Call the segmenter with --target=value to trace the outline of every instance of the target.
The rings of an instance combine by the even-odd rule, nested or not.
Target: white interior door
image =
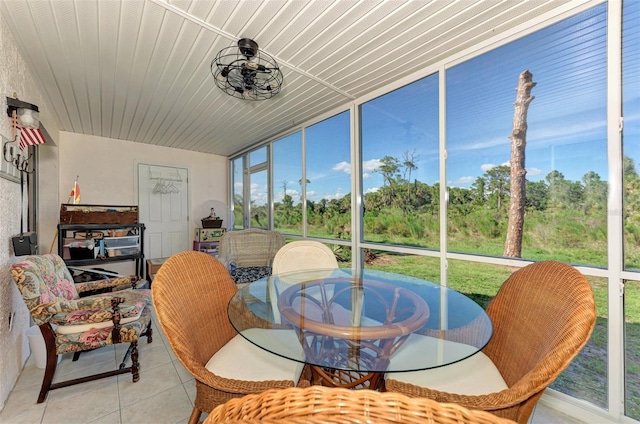
[[[153,165],[140,163],[138,167],[138,201],[140,221],[145,224],[144,253],[146,259],[167,257],[182,251],[191,249],[189,233],[189,200],[188,170],[183,168]]]

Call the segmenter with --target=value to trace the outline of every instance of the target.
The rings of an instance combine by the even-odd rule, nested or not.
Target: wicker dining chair
[[[220,241],[218,260],[226,266],[235,283],[248,283],[270,275],[272,270],[272,262],[276,253],[285,243],[284,237],[280,232],[254,228],[226,232]]]
[[[338,269],[338,262],[334,253],[324,244],[320,242],[312,240],[299,240],[290,242],[286,244],[278,250],[273,260],[273,274],[284,274],[297,271],[329,269],[328,270]],[[274,322],[281,323],[281,318],[277,305],[278,291],[276,286],[273,281],[269,281],[268,284],[269,295],[272,303],[272,312],[274,316]],[[335,310],[334,313],[348,317],[349,313],[345,311],[340,305],[336,304],[332,306]],[[278,279],[281,284],[287,282],[287,277]],[[289,284],[297,283],[296,278],[292,276]],[[313,296],[314,294],[308,292],[308,294]],[[318,298],[321,295],[317,293]]]
[[[380,392],[367,389],[355,390],[317,386],[311,386],[306,388],[297,387],[279,390],[269,390],[259,394],[246,396],[240,399],[234,399],[215,408],[203,423],[208,424],[253,423],[310,424],[389,423],[418,424],[462,424],[466,423],[487,424],[505,424],[514,422],[483,411],[476,411],[454,404],[439,403],[430,399],[412,398],[398,393]]]
[[[320,242],[312,240],[300,240],[287,243],[278,250],[273,260],[273,273],[278,274],[313,269],[327,269],[338,268],[338,262],[333,252],[324,244]]]
[[[486,309],[493,322],[494,332],[490,341],[482,351],[468,359],[440,369],[402,373],[387,373],[386,390],[416,397],[426,397],[441,402],[453,402],[469,408],[488,411],[498,416],[505,417],[521,423],[526,423],[543,392],[570,363],[588,341],[596,323],[596,310],[593,292],[586,278],[575,267],[556,261],[542,261],[527,266],[513,273],[503,284]],[[489,381],[502,379],[504,389],[483,391]],[[448,389],[443,390],[436,380]]]
[[[196,397],[189,423],[197,423],[202,412],[207,412],[232,398],[260,392],[268,389],[292,387],[300,380],[303,364],[274,355],[252,344],[234,330],[227,316],[227,305],[238,289],[223,264],[208,254],[194,251],[184,251],[170,257],[158,271],[152,285],[152,298],[159,324],[176,356],[189,373],[195,377]]]

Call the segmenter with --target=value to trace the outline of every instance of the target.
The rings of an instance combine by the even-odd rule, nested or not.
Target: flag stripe
[[[46,143],[44,137],[40,129],[35,128],[31,128],[21,127],[20,130],[20,149],[23,150],[28,146],[42,144]]]

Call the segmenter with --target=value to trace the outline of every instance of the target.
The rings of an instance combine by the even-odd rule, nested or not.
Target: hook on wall
[[[32,158],[32,154],[25,156],[13,140],[9,140],[2,136],[3,142],[3,158],[6,162],[10,163],[17,168],[20,172],[24,172],[30,174],[34,172],[33,164],[28,161]]]
[[[24,172],[30,174],[34,172],[33,164],[28,163],[33,154],[24,155],[23,150],[30,145],[41,144],[45,142],[39,129],[39,111],[38,106],[19,100],[14,92],[14,98],[7,97],[7,113],[13,122],[13,140],[7,140],[3,135],[3,159],[17,168],[20,172]],[[20,128],[20,144],[18,148],[18,128]]]

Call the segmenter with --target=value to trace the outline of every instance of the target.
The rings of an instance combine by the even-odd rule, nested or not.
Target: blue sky
[[[606,130],[606,3],[451,68],[447,70],[447,184],[466,188],[491,167],[508,163],[510,156],[510,140],[518,75],[525,70],[530,71],[536,84],[531,93],[535,98],[529,106],[526,159],[527,179],[534,181],[542,180],[551,170],[559,170],[568,180],[579,181],[586,172],[594,171],[604,180],[608,180]],[[375,172],[381,158],[388,155],[401,161],[405,152],[413,153],[418,168],[411,177],[432,185],[439,181],[438,122],[438,75],[432,75],[362,105],[363,185],[366,193],[382,186],[382,176]],[[315,201],[340,197],[350,192],[349,111],[306,128],[307,158],[308,197]],[[640,71],[640,33],[637,16],[640,16],[640,2],[627,3],[628,22],[625,26],[625,152],[638,163],[640,159]],[[282,198],[282,181],[287,180],[287,192],[297,200],[300,193],[299,183],[289,176],[301,175],[300,149],[283,147],[274,157],[276,202]]]

